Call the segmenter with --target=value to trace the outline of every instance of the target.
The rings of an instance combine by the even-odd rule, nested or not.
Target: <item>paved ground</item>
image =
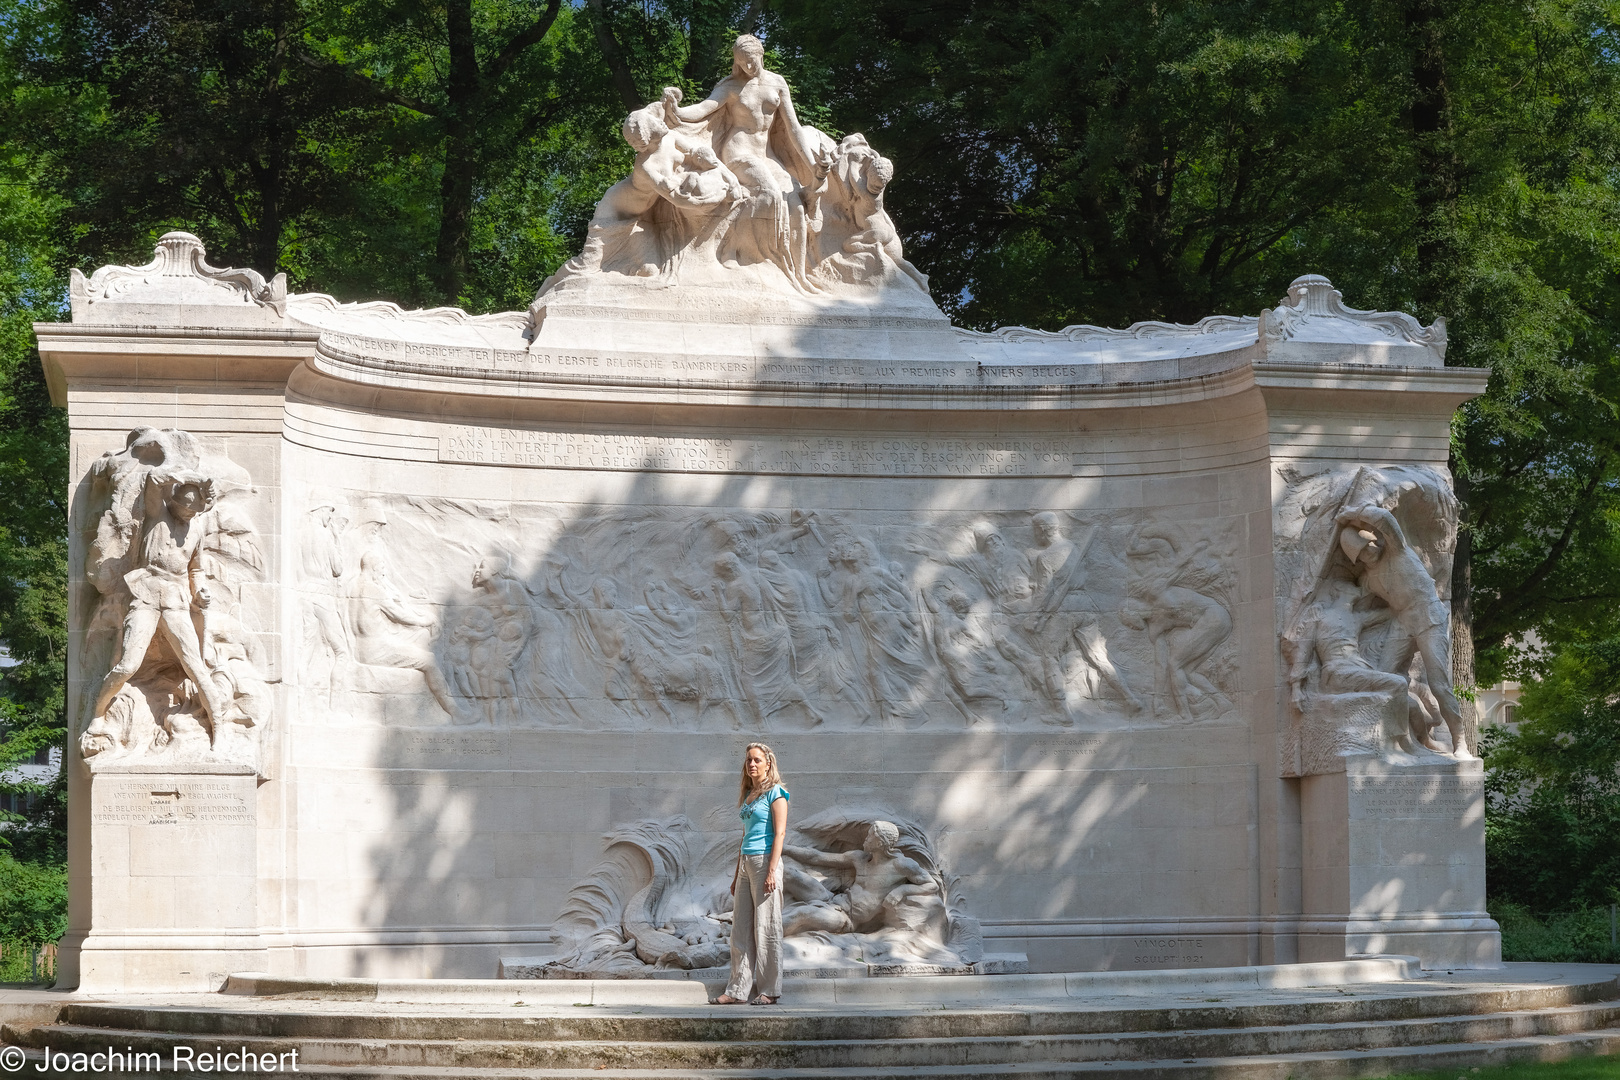
[[[1507,964],[1495,971],[1432,972],[1422,980],[1271,990],[1256,989],[1126,995],[1103,993],[1063,997],[932,1002],[925,1004],[793,1004],[793,985],[789,985],[779,1006],[609,1005],[588,1006],[519,1002],[525,983],[514,982],[511,1002],[386,1002],[208,994],[145,994],[87,995],[38,989],[0,988],[0,1022],[38,1019],[61,1004],[93,1002],[150,1008],[170,1006],[236,1012],[329,1013],[347,1015],[430,1016],[509,1016],[520,1007],[529,1016],[576,1016],[586,1007],[595,1015],[639,1015],[681,1017],[709,1015],[721,1010],[749,1014],[834,1015],[855,1012],[901,1015],[942,1011],[1077,1010],[1184,1008],[1190,1005],[1280,1005],[1350,998],[1367,999],[1441,995],[1462,991],[1499,990],[1584,983],[1620,977],[1620,965],[1544,964]]]

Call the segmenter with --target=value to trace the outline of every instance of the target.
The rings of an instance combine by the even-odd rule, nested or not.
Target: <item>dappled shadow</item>
[[[298,571],[291,631],[287,920],[305,972],[492,977],[498,956],[542,954],[566,892],[595,865],[610,827],[647,816],[704,819],[733,802],[741,744],[762,737],[778,750],[798,817],[851,804],[888,806],[932,830],[993,950],[1027,951],[1037,970],[1240,964],[1261,959],[1260,935],[1294,866],[1269,822],[1286,796],[1275,776],[1275,667],[1265,422],[1254,391],[1221,387],[1101,409],[1078,393],[1068,409],[1024,408],[1013,394],[935,409],[787,408],[780,393],[722,405],[512,402],[355,387],[303,370],[291,385],[285,474],[291,548],[337,555],[339,574]],[[486,437],[576,445],[577,468],[445,463],[447,440]],[[1037,512],[1052,511],[1075,560],[1041,569]],[[903,466],[917,455],[980,454],[984,465],[932,476]],[[793,471],[780,451],[815,447],[827,473]],[[406,619],[363,623],[388,603]]]

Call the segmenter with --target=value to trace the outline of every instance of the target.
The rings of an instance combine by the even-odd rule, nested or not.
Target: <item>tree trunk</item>
[[[648,103],[638,90],[631,70],[611,26],[609,15],[602,0],[587,0],[593,26],[598,43],[613,80],[614,85],[626,109],[633,112]]]
[[[472,194],[477,167],[471,135],[481,83],[476,55],[473,28],[472,0],[451,0],[445,12],[449,59],[447,94],[445,154],[441,185],[441,212],[436,254],[436,281],[445,303],[460,304],[470,262]]]
[[[289,145],[294,133],[288,119],[284,94],[283,74],[288,48],[287,12],[285,3],[276,3],[272,10],[272,28],[275,44],[266,85],[267,149],[261,193],[262,201],[255,241],[255,260],[249,264],[271,278],[277,273],[289,155]]]
[[[445,141],[445,158],[441,184],[441,212],[436,254],[436,281],[443,303],[460,306],[470,261],[470,221],[475,169],[474,151],[463,125],[455,124],[452,135]]]
[[[1466,742],[1471,750],[1477,753],[1479,721],[1478,707],[1471,692],[1476,682],[1474,638],[1472,632],[1473,620],[1471,558],[1472,537],[1468,499],[1472,483],[1453,454],[1451,464],[1456,492],[1460,503],[1458,535],[1451,576],[1452,604],[1452,668],[1451,675],[1454,686],[1463,692],[1459,696]]]
[[[1409,0],[1404,17],[1413,51],[1412,74],[1414,94],[1407,113],[1415,152],[1415,196],[1417,216],[1417,276],[1416,300],[1419,314],[1429,319],[1442,315],[1455,320],[1461,311],[1455,234],[1460,168],[1454,138],[1452,105],[1446,59],[1447,30],[1451,15],[1448,0]],[[1459,502],[1459,530],[1451,578],[1452,608],[1452,682],[1459,691],[1465,738],[1471,748],[1477,748],[1478,716],[1472,693],[1476,681],[1471,583],[1470,483],[1454,453],[1450,465]],[[1454,349],[1447,360],[1467,365],[1469,357]]]
[[[1406,22],[1413,48],[1413,97],[1408,112],[1416,159],[1415,196],[1417,216],[1417,300],[1421,315],[1457,317],[1457,257],[1454,232],[1459,188],[1459,163],[1455,146],[1452,109],[1445,51],[1448,17],[1447,0],[1409,0]]]

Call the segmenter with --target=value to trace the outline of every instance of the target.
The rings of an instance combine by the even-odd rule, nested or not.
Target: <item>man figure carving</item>
[[[1399,630],[1392,666],[1397,673],[1405,671],[1416,653],[1423,657],[1426,675],[1452,739],[1456,757],[1471,757],[1464,738],[1460,706],[1451,683],[1450,614],[1445,602],[1440,599],[1435,581],[1390,512],[1375,506],[1346,509],[1337,515],[1340,548],[1361,577],[1362,587],[1388,605]]]
[[[211,742],[217,737],[219,723],[235,720],[251,725],[214,682],[202,651],[201,641],[190,611],[195,607],[206,621],[211,598],[199,556],[206,531],[206,515],[215,502],[212,480],[190,472],[150,473],[143,495],[146,503],[138,566],[124,576],[132,597],[125,620],[120,656],[103,681],[93,708],[89,734],[101,734],[107,709],[120,690],[139,672],[155,634],[159,632],[196,688],[209,722]]]

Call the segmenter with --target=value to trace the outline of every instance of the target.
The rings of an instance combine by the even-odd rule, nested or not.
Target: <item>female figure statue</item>
[[[764,45],[751,34],[740,35],[733,47],[734,66],[731,75],[717,84],[705,100],[683,108],[679,88],[665,88],[663,102],[672,129],[680,124],[707,129],[712,147],[749,192],[750,202],[720,253],[725,264],[774,263],[800,288],[811,289],[807,265],[809,238],[804,194],[815,190],[830,161],[830,139],[799,123],[786,81],[764,68]]]

